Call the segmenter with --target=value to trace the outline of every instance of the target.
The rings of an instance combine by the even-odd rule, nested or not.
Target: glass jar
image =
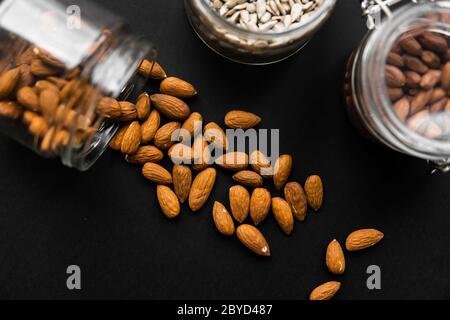
[[[60,158],[65,165],[82,170],[88,169],[104,151],[117,128],[117,124],[101,113],[96,108],[101,98],[109,97],[123,100],[140,89],[146,80],[138,75],[137,70],[144,58],[154,59],[154,47],[143,39],[132,34],[122,20],[89,1],[81,0],[4,0],[0,6],[0,131],[24,144],[45,157]]]
[[[423,41],[424,35],[431,33],[441,39],[446,39],[447,52],[436,53],[439,64],[433,67],[428,66],[424,71],[436,69],[439,73],[443,65],[450,61],[449,41],[450,31],[450,1],[424,1],[373,0],[362,2],[368,16],[368,26],[374,28],[366,34],[360,45],[352,54],[347,64],[344,89],[347,108],[352,122],[365,135],[393,149],[406,154],[428,160],[433,164],[433,170],[450,171],[450,165],[450,92],[438,87],[430,90],[422,81],[425,77],[426,72],[410,72],[420,76],[416,91],[402,83],[396,89],[387,85],[387,65],[391,58],[393,53],[402,59],[397,70],[403,69],[403,62],[412,61],[417,63],[418,59],[425,65],[421,60],[426,50],[430,55],[430,45]],[[413,56],[410,48],[398,46],[400,42],[413,37],[420,40],[418,56]],[[434,95],[436,88],[442,92],[442,103],[435,108],[430,97],[427,101],[417,95],[424,91]],[[391,5],[400,3],[401,6],[393,12]],[[414,68],[409,62],[406,68]],[[415,111],[414,107],[419,105],[420,109]],[[417,102],[423,100],[423,105]]]
[[[336,0],[323,0],[316,10],[301,19],[297,27],[283,32],[275,33],[256,31],[251,31],[241,28],[225,19],[208,4],[206,0],[185,0],[185,6],[188,17],[193,28],[197,34],[204,42],[208,46],[217,53],[233,61],[248,64],[267,64],[277,62],[287,58],[294,54],[304,47],[311,38],[320,28],[330,15],[336,3]]]

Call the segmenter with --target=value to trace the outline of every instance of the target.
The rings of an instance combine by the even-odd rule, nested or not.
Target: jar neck
[[[450,35],[450,24],[439,22],[429,19],[425,19],[426,14],[440,11],[448,13],[450,8],[447,1],[425,2],[418,4],[412,3],[396,11],[390,19],[385,20],[382,24],[367,35],[357,52],[352,74],[353,93],[357,111],[365,123],[369,132],[386,145],[394,149],[410,155],[429,160],[440,161],[448,161],[450,157],[450,143],[426,138],[410,129],[396,116],[389,98],[385,81],[385,64],[391,48],[401,35],[412,30],[440,30]]]
[[[60,154],[63,164],[84,171],[91,167],[106,149],[117,129],[118,125],[98,114],[96,108],[100,99],[106,96],[121,100],[126,100],[132,91],[140,91],[147,80],[137,74],[138,68],[143,59],[155,59],[155,51],[153,46],[141,37],[134,36],[124,30],[114,35],[109,35],[99,45],[86,61],[82,63],[82,70],[78,85],[64,101],[67,115],[71,113],[71,106],[77,113],[67,129],[70,134],[70,141],[67,147],[62,148]],[[72,106],[70,102],[77,100],[77,105]]]

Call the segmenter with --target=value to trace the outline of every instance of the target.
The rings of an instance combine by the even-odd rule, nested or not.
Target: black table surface
[[[0,136],[0,298],[48,298],[241,299],[305,299],[313,287],[323,282],[336,279],[342,282],[342,288],[336,299],[407,299],[450,298],[450,199],[449,195],[450,175],[428,175],[427,162],[396,153],[362,138],[350,124],[344,109],[341,92],[346,59],[367,31],[356,1],[339,1],[334,14],[302,52],[283,62],[268,66],[245,66],[230,62],[212,52],[195,35],[186,18],[182,1],[143,0],[123,1],[99,1],[129,21],[135,31],[145,35],[158,46],[160,61],[169,73],[189,80],[197,86],[200,95],[190,102],[191,109],[202,113],[207,121],[223,122],[223,115],[232,108],[242,108],[259,114],[263,119],[261,128],[281,128],[281,152],[292,154],[296,162],[292,179],[302,181],[310,174],[321,174],[325,185],[325,203],[320,213],[309,213],[306,223],[297,223],[292,237],[283,236],[272,216],[261,227],[271,246],[272,257],[260,258],[243,247],[236,238],[225,238],[218,234],[211,219],[212,199],[227,203],[227,190],[233,184],[230,175],[220,170],[217,183],[210,200],[200,212],[192,214],[185,204],[181,216],[174,221],[167,220],[158,207],[154,187],[141,176],[139,167],[128,165],[120,154],[108,150],[90,171],[83,173],[62,166],[55,160],[45,160],[4,136]],[[347,255],[346,275],[336,277],[329,274],[324,264],[325,247],[334,237],[343,243],[349,232],[366,227],[376,228],[386,233],[383,242],[368,250]],[[66,267],[77,264],[82,269],[82,290],[69,291],[66,286]],[[381,270],[381,290],[368,291],[366,268],[377,264]]]

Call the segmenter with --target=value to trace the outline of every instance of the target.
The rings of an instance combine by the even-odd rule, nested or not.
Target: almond
[[[235,110],[237,111],[232,111],[228,113],[225,117],[225,123],[227,127],[234,129],[247,129],[252,128],[256,126],[261,122],[261,118],[258,116],[252,113],[243,111]]]
[[[226,150],[228,149],[228,143],[229,143],[226,135],[223,129],[217,124],[213,122],[211,122],[206,125],[204,129],[205,131],[204,135],[206,140],[210,143],[214,145],[215,147],[220,148]]]
[[[223,155],[217,158],[215,162],[219,166],[224,169],[235,171],[238,171],[246,169],[248,167],[249,159],[248,155],[246,153],[242,152],[231,152]]]
[[[323,185],[322,181],[320,177],[316,175],[315,175],[308,177],[308,178],[305,183],[305,187],[304,189],[306,193],[307,200],[309,205],[314,211],[318,211],[321,207],[323,202]]]
[[[341,286],[341,283],[336,281],[330,281],[319,286],[312,291],[309,298],[311,300],[329,300],[333,298],[339,290]]]
[[[410,102],[408,98],[404,97],[396,102],[393,107],[399,119],[403,121],[406,121],[410,111]]]
[[[167,77],[166,73],[159,63],[155,62],[156,61],[151,61],[144,59],[139,67],[138,71],[142,76],[151,78],[152,79],[159,80],[163,79]]]
[[[60,93],[61,99],[62,100],[68,99],[68,98],[79,85],[79,81],[74,79],[70,81],[62,88]]]
[[[123,126],[119,128],[114,136],[111,140],[109,144],[110,148],[117,151],[121,151],[121,149],[123,138],[129,126],[128,123],[127,125],[123,125]]]
[[[168,187],[164,185],[157,185],[157,196],[159,204],[163,212],[167,218],[172,219],[178,216],[181,210],[179,201],[174,192]]]
[[[261,232],[255,227],[247,224],[243,224],[238,227],[236,231],[237,236],[241,243],[254,252],[259,255],[264,256],[270,256],[270,249],[268,244],[265,238]]]
[[[431,89],[426,91],[420,91],[416,96],[415,95],[411,101],[411,114],[414,114],[423,110],[429,102],[431,100],[433,93],[434,90]]]
[[[51,127],[45,134],[42,140],[40,147],[41,151],[45,153],[49,152],[51,148],[51,144],[53,140],[53,138],[55,134],[55,127]]]
[[[199,173],[194,180],[192,184],[191,189],[189,196],[189,205],[192,211],[196,212],[201,209],[208,199],[213,188],[215,183],[216,175],[216,170],[213,168],[207,168]]]
[[[35,47],[29,47],[29,48],[22,52],[16,59],[16,65],[31,64],[32,60],[36,58]]]
[[[265,178],[269,179],[273,177],[273,170],[271,166],[271,163],[264,153],[263,153],[259,150],[254,150],[250,155],[250,163],[254,171],[258,173],[264,178]]]
[[[43,114],[49,117],[53,116],[60,102],[60,98],[59,93],[53,90],[49,89],[45,89],[40,93],[39,98],[39,102],[40,110],[42,110]]]
[[[150,113],[151,109],[151,107],[150,98],[148,94],[144,92],[138,97],[135,107],[136,105],[137,116],[138,120],[143,121],[147,119]]]
[[[96,107],[98,112],[99,113],[103,116],[107,118],[116,119],[120,119],[121,115],[121,106],[117,100],[112,98],[106,97],[102,97]]]
[[[0,100],[2,100],[6,98],[13,92],[17,85],[19,81],[20,77],[20,70],[19,68],[15,68],[7,71],[3,74],[0,77]]]
[[[29,126],[34,118],[34,117],[38,116],[38,114],[34,112],[26,110],[23,113],[22,119],[25,124]]]
[[[31,69],[29,65],[25,64],[23,64],[18,67],[20,71],[20,77],[15,89],[17,90],[23,87],[28,86],[32,86],[30,85],[34,82],[34,78],[31,72]]]
[[[405,72],[406,80],[406,85],[409,87],[414,88],[419,87],[421,80],[422,80],[421,75],[413,71],[407,71]]]
[[[328,269],[332,274],[339,275],[344,273],[346,265],[345,261],[345,257],[342,248],[340,244],[337,240],[334,239],[334,240],[330,242],[327,248],[326,255],[326,264]]]
[[[163,159],[164,155],[163,152],[154,146],[142,146],[133,154],[127,154],[125,158],[127,162],[134,164],[137,164],[142,165],[148,162],[152,162],[155,163],[159,162]]]
[[[120,108],[120,112],[121,112],[120,116],[117,120],[126,122],[133,121],[137,119],[137,112],[136,107],[134,104],[127,101],[121,101],[120,103],[119,101]]]
[[[448,48],[447,38],[438,34],[434,32],[422,32],[417,38],[418,40],[421,44],[423,48],[436,52],[440,54],[443,54],[447,52]]]
[[[346,241],[346,249],[349,251],[356,251],[364,249],[372,246],[378,243],[384,237],[383,233],[375,229],[363,229],[352,232],[347,238]]]
[[[284,186],[289,178],[290,174],[291,174],[293,161],[291,156],[289,155],[281,155],[275,163],[273,180],[274,180],[275,187],[277,190],[281,190]]]
[[[394,66],[390,65],[386,65],[385,68],[385,72],[386,82],[389,87],[400,88],[404,86],[406,82],[406,80],[405,76],[402,71],[398,68]]]
[[[22,109],[18,107],[16,103],[11,101],[0,101],[0,117],[4,117],[12,119],[18,119],[22,114]]]
[[[250,216],[254,224],[257,225],[264,221],[268,215],[271,207],[271,201],[272,201],[270,192],[264,188],[255,188],[252,193],[250,201]]]
[[[238,172],[232,176],[232,179],[236,182],[248,187],[261,187],[263,184],[263,178],[257,173],[253,171],[248,170],[244,170]]]
[[[59,90],[63,88],[68,82],[66,79],[64,79],[57,77],[49,77],[47,78],[48,82],[49,82],[55,85]]]
[[[233,216],[237,221],[241,223],[248,217],[250,206],[250,196],[248,191],[242,186],[237,185],[233,186],[229,189],[229,199],[231,210]]]
[[[135,121],[130,124],[130,125],[124,135],[121,147],[121,152],[125,154],[133,154],[137,152],[139,148],[141,141],[141,131],[139,123]]]
[[[168,150],[168,154],[171,160],[174,164],[192,164],[193,162],[193,151],[191,147],[182,143],[176,143]]]
[[[212,213],[214,222],[216,226],[216,227],[220,233],[226,236],[232,236],[235,232],[235,227],[234,222],[231,216],[227,210],[224,205],[219,202],[216,201],[214,204]]]
[[[179,131],[181,124],[178,122],[169,122],[158,129],[154,137],[154,142],[155,146],[162,150],[168,150],[174,143],[178,141]]]
[[[191,189],[192,179],[192,173],[191,169],[187,166],[183,165],[174,165],[172,172],[174,188],[176,194],[180,202],[183,203],[187,200]]]
[[[305,193],[302,186],[296,182],[291,182],[285,185],[284,192],[285,198],[291,208],[293,214],[295,218],[299,221],[304,221],[306,216],[307,210],[307,201]]]
[[[294,226],[294,219],[291,208],[287,202],[283,199],[279,197],[272,198],[272,211],[278,224],[284,233],[288,235],[292,233]]]
[[[39,97],[31,87],[24,87],[17,91],[17,101],[22,105],[30,110],[34,111],[38,111],[39,109]]]
[[[411,70],[416,72],[420,74],[424,74],[425,73],[429,70],[428,66],[424,64],[421,60],[415,57],[407,55],[405,55],[404,58],[405,65]]]
[[[450,89],[450,62],[447,62],[444,66],[442,70],[442,75],[441,82],[442,88],[446,90]]]
[[[203,118],[201,114],[197,112],[193,112],[185,121],[182,126],[182,130],[183,129],[190,133],[191,138],[196,136],[201,133],[202,129],[202,124]]]
[[[68,131],[64,130],[56,130],[54,135],[53,140],[51,144],[51,150],[54,152],[56,152],[59,147],[64,147],[68,145],[70,140],[70,135]]]
[[[48,90],[53,90],[59,93],[59,88],[53,83],[49,81],[45,80],[40,80],[36,82],[34,86],[37,90],[40,93],[45,90],[50,89]]]
[[[426,90],[434,88],[439,81],[441,81],[441,77],[442,73],[440,70],[429,70],[428,72],[424,74],[421,80],[420,86],[424,89]]]
[[[43,117],[37,115],[32,118],[30,123],[29,128],[30,133],[37,137],[41,137],[40,138],[44,137],[44,136],[48,130],[48,125],[46,121]]]
[[[32,74],[38,77],[44,77],[57,75],[60,71],[60,70],[54,67],[48,65],[43,62],[42,60],[38,59],[34,59],[30,65],[31,69],[30,69]]]
[[[418,41],[413,37],[412,36],[408,36],[399,42],[399,46],[406,52],[412,55],[421,56],[423,51],[422,47]]]
[[[144,177],[153,182],[157,184],[166,185],[172,184],[173,180],[171,174],[166,169],[159,165],[154,163],[148,162],[143,166],[142,173]]]
[[[181,79],[174,77],[168,77],[161,82],[160,87],[160,93],[167,94],[175,97],[182,98],[190,98],[196,95],[197,92],[193,85]]]
[[[209,166],[210,162],[210,155],[209,146],[207,142],[202,135],[197,135],[199,136],[195,137],[194,142],[192,148],[192,154],[194,162],[193,163],[192,168],[197,171],[199,171],[203,170]]]
[[[433,52],[431,51],[424,51],[421,56],[422,60],[426,63],[428,67],[433,68],[439,68],[441,65],[441,61],[440,57]]]
[[[147,120],[142,123],[141,126],[142,143],[146,144],[151,142],[154,138],[155,135],[159,128],[161,119],[160,120],[160,115],[158,111],[156,110],[152,110]]]
[[[37,57],[42,60],[42,62],[50,66],[61,69],[64,68],[65,68],[65,64],[61,61],[46,51],[42,49],[38,49],[40,50],[36,50],[37,54]]]
[[[190,109],[188,105],[184,102],[178,98],[171,96],[163,94],[153,94],[150,98],[152,104],[160,113],[173,120],[184,120],[188,118],[190,114]]]

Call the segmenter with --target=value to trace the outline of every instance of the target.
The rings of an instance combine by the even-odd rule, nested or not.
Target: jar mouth
[[[331,10],[333,9],[336,3],[336,0],[325,0],[308,18],[303,21],[300,21],[300,25],[293,29],[280,32],[274,32],[254,31],[243,29],[224,18],[209,5],[207,4],[205,0],[195,0],[202,8],[204,13],[209,12],[209,15],[214,19],[216,24],[222,25],[226,25],[229,29],[235,33],[241,34],[248,37],[257,36],[261,37],[265,40],[270,40],[274,38],[289,37],[295,37],[296,34],[301,34],[312,25],[317,22],[317,18],[327,14]]]
[[[361,69],[361,73],[364,87],[368,89],[367,104],[371,110],[370,120],[381,134],[390,137],[390,141],[400,150],[406,151],[418,157],[430,160],[437,160],[450,157],[450,141],[444,141],[429,138],[411,129],[398,117],[393,108],[393,104],[389,97],[385,80],[385,66],[389,52],[396,41],[405,33],[413,30],[430,31],[438,28],[441,34],[444,29],[450,36],[450,24],[431,20],[425,18],[426,14],[433,12],[449,13],[450,3],[445,1],[439,1],[431,3],[409,4],[395,12],[392,18],[384,22],[379,28],[375,29],[369,38],[366,46],[362,53],[362,60],[365,65]]]

